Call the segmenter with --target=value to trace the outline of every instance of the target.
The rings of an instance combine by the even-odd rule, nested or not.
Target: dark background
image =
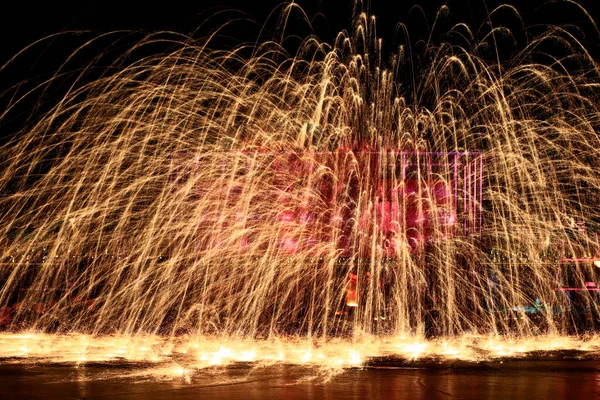
[[[261,27],[265,27],[263,33],[272,34],[275,30],[278,12],[283,2],[271,0],[201,0],[193,2],[149,2],[136,6],[124,1],[120,3],[100,2],[74,2],[67,4],[48,2],[38,5],[31,2],[6,2],[0,8],[0,30],[2,39],[0,46],[0,63],[5,61],[25,46],[42,37],[62,31],[80,31],[105,32],[117,30],[135,30],[146,32],[165,30],[187,33],[196,31],[199,36],[208,33],[210,29],[234,18],[240,19],[225,32],[234,39],[247,40],[256,38]],[[425,35],[435,16],[436,11],[441,5],[448,4],[449,12],[444,20],[450,26],[457,21],[464,21],[477,28],[485,23],[485,15],[500,4],[513,4],[519,9],[527,26],[542,24],[575,24],[589,31],[586,40],[597,43],[598,39],[578,8],[564,0],[364,0],[364,4],[378,19],[378,32],[386,44],[393,42],[397,22],[407,23],[414,37]],[[295,0],[313,21],[315,32],[322,40],[331,42],[338,32],[351,26],[353,0]],[[579,0],[580,4],[585,7],[596,20],[600,21],[600,5],[598,0]],[[298,29],[300,17],[298,12],[290,21],[291,29]],[[511,18],[503,18],[501,14],[494,22],[511,24]]]
[[[225,23],[229,23],[213,46],[225,48],[241,43],[272,38],[276,31],[283,2],[271,0],[201,0],[193,2],[148,2],[144,4],[97,2],[70,2],[66,4],[47,2],[40,5],[25,1],[4,3],[0,9],[0,115],[14,99],[16,94],[26,93],[51,75],[77,47],[100,33],[120,30],[131,31],[129,45],[124,42],[124,50],[145,34],[157,31],[173,31],[201,38]],[[406,23],[412,43],[427,39],[439,6],[448,5],[447,11],[438,24],[433,38],[441,36],[456,23],[465,21],[480,37],[490,30],[485,16],[500,4],[512,4],[519,10],[523,19],[523,25],[506,10],[496,14],[492,20],[494,26],[505,25],[513,32],[517,45],[508,47],[507,55],[549,24],[570,25],[569,31],[574,32],[596,58],[600,60],[600,39],[596,29],[577,6],[564,0],[419,0],[364,0],[364,7],[377,17],[377,33],[383,40],[385,54],[394,51],[398,43],[406,40],[397,28],[399,22]],[[292,54],[304,37],[313,32],[323,41],[332,43],[337,33],[344,29],[351,30],[354,0],[296,0],[313,24],[312,32],[307,26],[300,12],[293,13],[288,22],[288,34],[293,34],[283,44]],[[0,139],[17,130],[29,116],[32,105],[42,103],[33,95],[0,120]],[[111,42],[104,40],[84,51],[68,66],[73,69],[87,66]],[[581,0],[580,4],[585,7],[596,21],[600,21],[600,7],[595,5],[599,0]],[[25,47],[38,40],[62,32],[72,32],[47,39],[25,51],[6,66],[7,61]],[[55,85],[54,92],[46,91],[46,105],[61,98],[61,85]],[[108,56],[106,65],[111,64]],[[119,55],[117,47],[115,58]]]

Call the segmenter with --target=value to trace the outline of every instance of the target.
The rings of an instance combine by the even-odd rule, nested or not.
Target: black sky
[[[282,0],[201,0],[194,2],[149,2],[135,7],[124,1],[117,6],[108,2],[76,2],[69,4],[50,2],[39,5],[26,1],[5,3],[0,9],[0,66],[25,46],[48,35],[66,31],[90,31],[98,33],[120,30],[132,30],[144,33],[167,30],[187,34],[197,31],[196,36],[204,36],[217,26],[236,18],[241,20],[231,24],[225,32],[234,43],[254,40],[260,32],[267,37],[275,32],[278,12],[281,8]],[[586,22],[583,12],[565,0],[363,0],[367,9],[378,18],[377,31],[388,50],[395,50],[397,22],[407,23],[413,40],[425,37],[439,7],[447,3],[450,10],[438,28],[440,32],[458,22],[463,21],[475,28],[482,26],[489,11],[504,3],[515,5],[521,11],[526,27],[542,24],[571,24],[582,29],[581,36],[594,54],[600,55],[600,39],[590,23]],[[24,79],[53,72],[83,39],[84,35],[67,35],[59,40],[45,42],[0,72],[0,94],[10,91]],[[313,22],[314,33],[324,41],[331,42],[340,30],[351,28],[353,0],[296,0]],[[310,33],[297,12],[289,21],[289,31],[302,37]],[[506,24],[517,33],[517,38],[525,39],[514,17],[500,14],[493,22]],[[600,23],[600,7],[594,6],[599,0],[579,0]],[[94,57],[93,48],[88,57]]]
[[[2,35],[0,61],[5,60],[25,45],[46,35],[67,30],[88,30],[103,32],[122,29],[147,31],[166,30],[188,33],[203,25],[212,16],[213,26],[230,18],[244,16],[261,24],[273,27],[276,19],[267,17],[283,2],[272,0],[202,0],[194,2],[148,2],[137,7],[122,1],[117,7],[111,2],[75,2],[68,4],[49,2],[39,5],[27,1],[6,3],[0,13],[0,31]],[[397,21],[411,22],[416,26],[424,26],[426,22],[412,6],[419,5],[430,23],[434,20],[435,10],[444,4],[449,4],[451,21],[463,20],[474,25],[481,24],[485,12],[502,3],[513,4],[522,12],[527,25],[542,23],[581,23],[584,19],[575,6],[557,4],[568,0],[363,0],[372,13],[379,17],[378,30],[384,39],[391,42]],[[325,40],[330,40],[340,30],[349,27],[352,14],[352,0],[296,0],[314,20],[317,33]],[[598,0],[578,0],[596,19],[600,21],[600,5]],[[240,40],[248,39],[251,30],[248,24],[238,24],[238,29],[229,31],[233,36],[238,35]],[[217,17],[213,14],[230,9],[239,12],[226,12]]]

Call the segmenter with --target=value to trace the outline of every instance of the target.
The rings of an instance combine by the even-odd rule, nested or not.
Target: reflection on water
[[[281,398],[288,399],[310,398],[319,399],[388,399],[392,398],[433,399],[453,398],[464,399],[550,399],[554,398],[589,399],[600,397],[600,362],[593,360],[544,361],[521,360],[505,363],[482,363],[464,368],[435,367],[421,368],[387,368],[353,369],[332,376],[320,369],[284,366],[253,368],[242,366],[199,371],[190,377],[165,381],[136,375],[137,365],[90,365],[77,368],[64,366],[0,365],[0,399],[42,398],[56,399],[73,398],[108,398],[148,399],[168,397],[172,400],[210,397],[212,399]]]

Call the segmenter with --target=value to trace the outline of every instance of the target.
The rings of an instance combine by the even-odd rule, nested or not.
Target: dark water
[[[466,366],[448,365],[437,366],[431,365],[350,369],[332,376],[322,370],[289,366],[254,367],[242,366],[196,371],[186,381],[184,377],[168,380],[140,375],[132,376],[144,370],[143,366],[129,365],[91,365],[76,367],[63,365],[21,364],[3,363],[0,367],[0,399],[7,399],[180,399],[378,399],[561,399],[600,399],[600,360],[521,360],[517,361],[475,364]]]

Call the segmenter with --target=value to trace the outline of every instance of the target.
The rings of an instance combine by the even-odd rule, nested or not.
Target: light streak
[[[579,222],[599,223],[600,157],[599,66],[575,35],[553,28],[532,39],[502,66],[486,57],[492,34],[463,45],[449,45],[447,36],[412,54],[396,53],[387,60],[374,33],[375,20],[359,10],[353,27],[330,45],[308,38],[296,56],[287,56],[276,42],[266,42],[253,49],[214,50],[209,39],[175,41],[173,50],[130,62],[129,54],[150,49],[163,40],[154,35],[136,44],[103,76],[78,82],[55,107],[0,146],[0,260],[0,327],[14,333],[0,334],[0,358],[47,359],[78,363],[121,360],[171,363],[160,374],[188,376],[196,369],[239,363],[285,363],[353,367],[385,354],[415,360],[431,357],[471,359],[508,357],[551,348],[597,349],[589,341],[574,337],[586,328],[572,323],[571,304],[561,291],[598,291],[585,266],[596,264],[597,241]],[[550,65],[532,61],[543,42],[567,43],[572,52]],[[566,276],[556,262],[573,260],[581,268]],[[600,304],[590,300],[588,312],[598,320]],[[576,282],[560,287],[563,277]]]

